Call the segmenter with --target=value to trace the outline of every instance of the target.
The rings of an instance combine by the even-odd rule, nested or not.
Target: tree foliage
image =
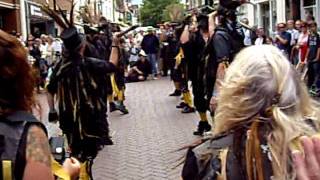
[[[179,22],[183,20],[185,11],[185,8],[183,4],[179,3],[180,4],[171,4],[166,7],[164,11],[164,15],[163,19],[164,21]]]
[[[154,26],[159,23],[163,21],[165,19],[165,15],[164,11],[168,5],[173,4],[178,4],[179,2],[179,0],[143,0],[143,4],[140,10],[140,15],[141,21],[144,26]]]

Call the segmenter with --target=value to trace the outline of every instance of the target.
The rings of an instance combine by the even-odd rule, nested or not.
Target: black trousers
[[[308,88],[310,88],[315,85],[316,85],[316,81],[319,79],[320,71],[319,73],[320,67],[320,63],[318,62],[308,62],[308,70],[307,74],[308,78],[307,84]]]
[[[191,78],[193,90],[194,102],[196,109],[199,113],[204,113],[208,110],[210,110],[209,105],[213,94],[215,82],[216,82],[217,65],[215,64],[205,66],[204,64],[200,64],[198,67],[197,71],[191,72]]]

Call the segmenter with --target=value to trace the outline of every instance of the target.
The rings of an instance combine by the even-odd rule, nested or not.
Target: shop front
[[[28,11],[29,17],[27,18],[29,22],[28,25],[28,32],[37,38],[41,36],[41,34],[51,35],[56,36],[56,32],[55,25],[54,21],[43,12],[42,11],[39,5],[32,3],[29,2],[27,8],[28,6]]]

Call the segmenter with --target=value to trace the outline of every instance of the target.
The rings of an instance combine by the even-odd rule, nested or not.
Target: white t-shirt
[[[244,44],[245,46],[249,46],[252,45],[251,36],[250,30],[246,29],[243,29],[245,37],[244,38]]]
[[[263,45],[263,40],[265,40],[261,37],[258,37],[255,42],[255,45]]]

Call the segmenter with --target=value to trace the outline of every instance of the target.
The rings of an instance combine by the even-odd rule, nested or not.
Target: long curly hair
[[[33,91],[35,86],[35,80],[33,74],[32,69],[27,60],[27,51],[22,45],[15,37],[8,34],[0,30],[0,116],[6,115],[15,111],[23,110],[24,111],[31,111],[32,107],[34,103]]]
[[[296,138],[303,135],[312,135],[316,133],[317,128],[312,127],[307,123],[306,119],[313,119],[317,127],[319,124],[319,107],[317,103],[311,99],[304,84],[290,63],[280,50],[275,47],[269,45],[255,46],[243,50],[236,56],[235,60],[227,70],[220,92],[218,99],[218,106],[216,112],[214,133],[218,134],[254,121],[257,116],[268,113],[271,117],[269,123],[273,129],[266,135],[272,156],[272,162],[274,179],[280,180],[294,179],[295,175],[294,171],[289,171],[293,169],[290,156],[290,143]]]

